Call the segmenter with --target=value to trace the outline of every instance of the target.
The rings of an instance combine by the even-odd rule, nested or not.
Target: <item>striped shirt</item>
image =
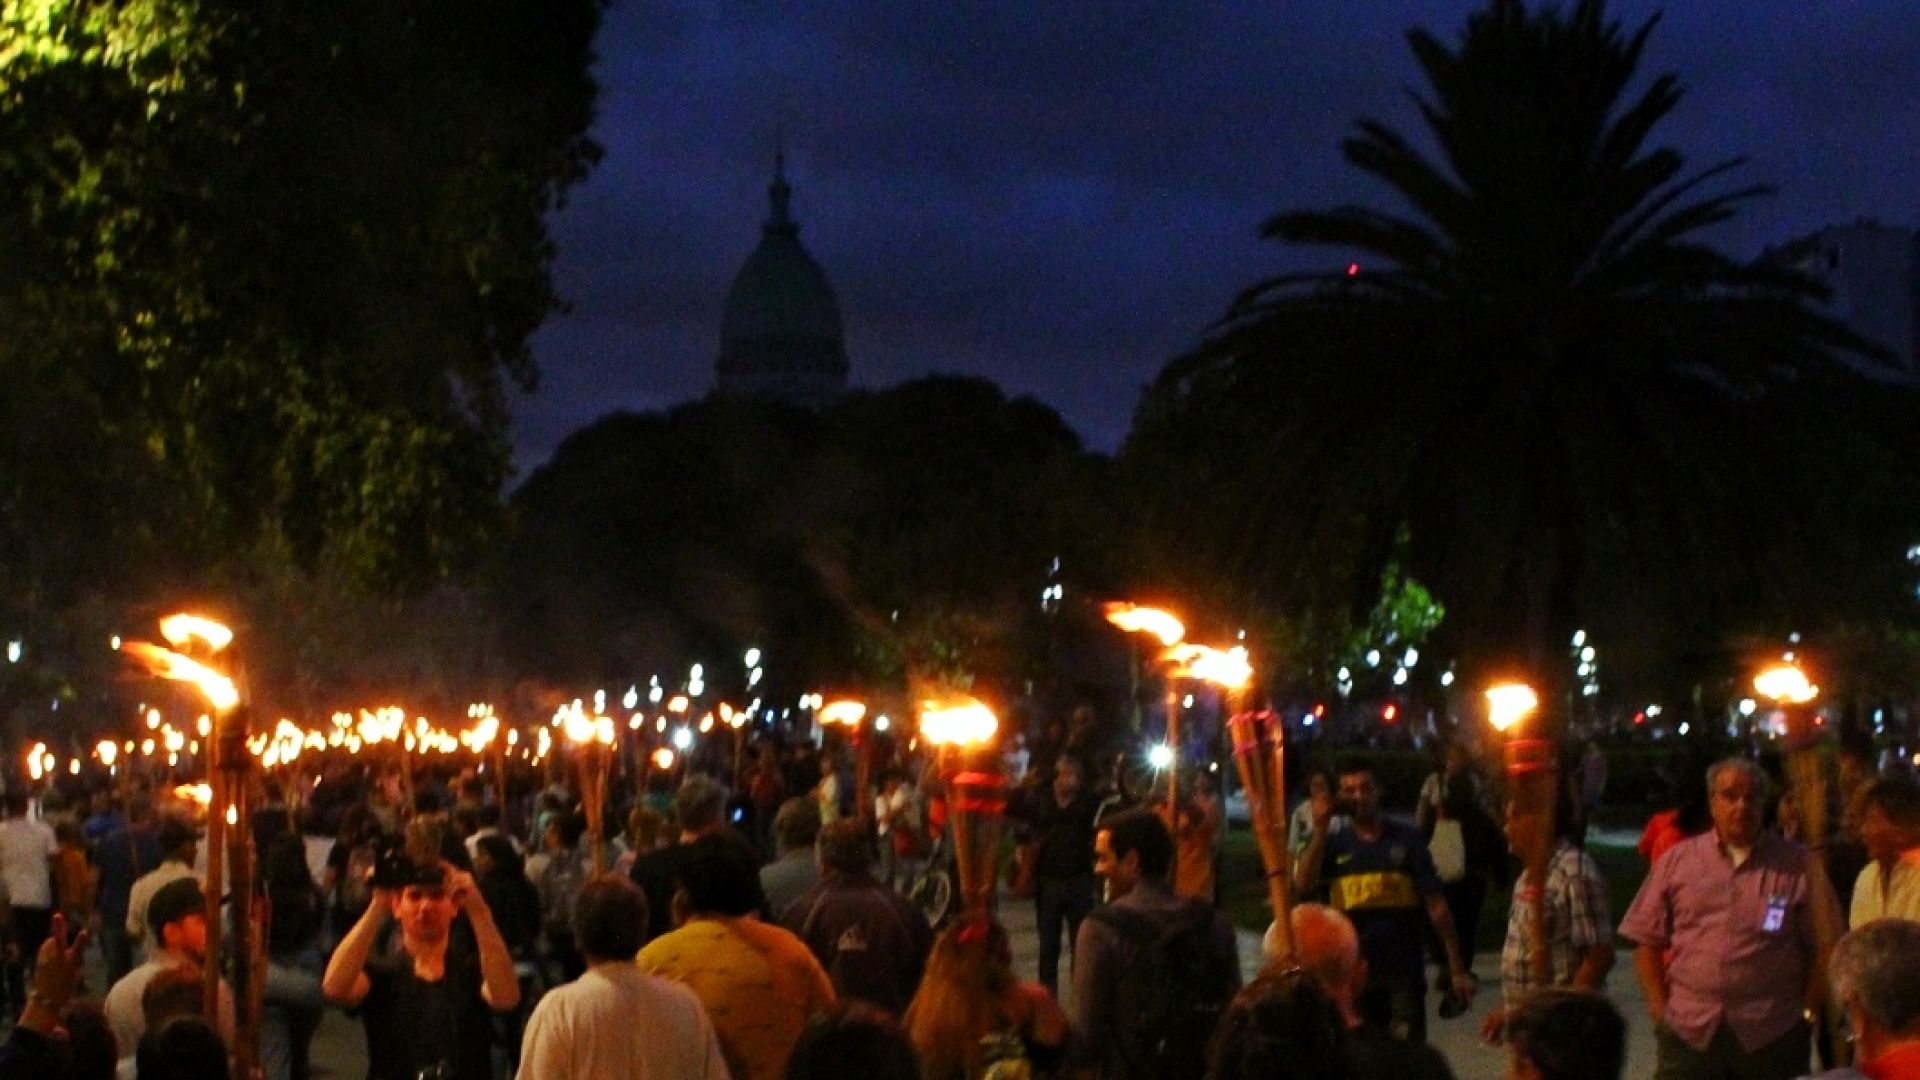
[[[1592,856],[1562,840],[1549,860],[1543,896],[1546,906],[1546,934],[1550,947],[1552,984],[1560,987],[1571,983],[1578,951],[1592,946],[1611,944],[1613,937],[1608,896],[1600,869]],[[1514,883],[1514,896],[1500,962],[1503,997],[1509,1011],[1526,995],[1535,988],[1531,960],[1533,953],[1527,904],[1522,897],[1526,884],[1524,876]]]

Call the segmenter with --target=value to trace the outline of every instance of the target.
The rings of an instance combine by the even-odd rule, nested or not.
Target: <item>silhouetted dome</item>
[[[838,304],[824,271],[799,243],[797,225],[789,214],[790,189],[784,177],[783,162],[777,162],[775,179],[769,189],[771,213],[763,228],[760,242],[734,279],[725,304],[717,369],[717,389],[721,394],[807,405],[826,404],[845,391],[848,367]]]

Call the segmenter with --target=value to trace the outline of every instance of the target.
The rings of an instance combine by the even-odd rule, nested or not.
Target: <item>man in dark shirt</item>
[[[403,888],[378,888],[366,912],[342,941],[327,967],[322,988],[329,1002],[361,1012],[368,1043],[368,1080],[491,1080],[492,1012],[511,1012],[519,1002],[519,986],[510,954],[471,875],[444,866],[421,869]],[[389,956],[369,960],[375,942],[390,917],[400,925],[402,949]],[[475,944],[473,952],[451,930],[456,915],[466,914]]]
[[[1039,981],[1057,996],[1061,932],[1064,927],[1069,945],[1077,938],[1081,921],[1096,905],[1096,881],[1090,857],[1094,844],[1094,820],[1100,802],[1084,783],[1084,766],[1070,754],[1057,757],[1050,791],[1035,790],[1022,812],[1035,842],[1034,893],[1039,944],[1038,965]]]
[[[1338,789],[1342,811],[1351,815],[1350,828],[1331,832],[1332,807],[1316,805],[1313,836],[1295,871],[1295,885],[1301,895],[1310,895],[1325,882],[1332,908],[1349,916],[1358,933],[1360,948],[1369,968],[1369,977],[1357,1003],[1360,1015],[1414,1042],[1425,1042],[1426,1019],[1423,923],[1430,923],[1444,946],[1454,996],[1470,1001],[1476,986],[1463,965],[1454,926],[1430,852],[1416,829],[1386,817],[1381,809],[1379,782],[1370,767],[1360,766],[1342,770]]]
[[[131,889],[134,882],[160,864],[159,840],[151,818],[151,811],[143,801],[136,803],[132,822],[108,801],[85,823],[84,830],[98,875],[95,909],[99,917],[99,936],[109,986],[125,975],[134,967],[133,941],[126,928]]]
[[[817,846],[821,880],[782,911],[780,924],[803,940],[828,974],[838,998],[865,1001],[898,1016],[903,1015],[918,986],[933,937],[924,915],[891,887],[871,876],[867,826],[856,820],[839,820],[822,828]]]
[[[638,856],[631,865],[630,876],[646,897],[650,916],[644,941],[648,943],[673,929],[672,905],[676,879],[685,845],[703,837],[716,835],[749,849],[752,864],[758,866],[761,857],[752,842],[724,827],[724,814],[727,797],[726,789],[715,780],[703,774],[694,774],[683,783],[675,796],[675,816],[680,832],[677,843]],[[756,908],[766,916],[766,900],[757,875],[752,888],[758,894]]]

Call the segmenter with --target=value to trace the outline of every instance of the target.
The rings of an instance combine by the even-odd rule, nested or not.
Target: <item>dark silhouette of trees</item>
[[[510,652],[523,669],[557,681],[680,675],[679,666],[702,657],[725,666],[747,646],[759,646],[795,692],[837,685],[904,687],[909,681],[1013,687],[1046,657],[1039,635],[1041,590],[1056,555],[1084,581],[1102,571],[1111,514],[1101,502],[1106,472],[1051,410],[976,379],[941,377],[853,395],[819,413],[714,398],[657,415],[614,414],[572,436],[512,499],[516,525],[495,585]],[[741,672],[726,670],[707,678],[728,693],[738,692]]]
[[[1811,620],[1874,594],[1898,561],[1914,503],[1911,479],[1853,406],[1863,396],[1852,366],[1879,362],[1872,349],[1814,310],[1817,288],[1784,268],[1733,260],[1702,239],[1764,188],[1725,186],[1738,161],[1688,172],[1679,153],[1651,140],[1681,94],[1672,74],[1633,87],[1654,20],[1628,32],[1595,0],[1553,9],[1495,0],[1450,45],[1419,29],[1408,34],[1427,85],[1418,103],[1432,155],[1409,137],[1369,119],[1343,145],[1344,157],[1406,204],[1399,214],[1358,206],[1277,214],[1264,225],[1269,238],[1334,252],[1335,269],[1275,277],[1246,290],[1205,345],[1168,366],[1144,402],[1126,453],[1134,474],[1192,477],[1195,487],[1158,509],[1164,522],[1208,521],[1187,537],[1195,555],[1303,620],[1336,629],[1376,602],[1381,573],[1405,538],[1405,569],[1446,604],[1442,633],[1470,665],[1529,665],[1551,681],[1576,628],[1657,650],[1717,639],[1731,626]]]

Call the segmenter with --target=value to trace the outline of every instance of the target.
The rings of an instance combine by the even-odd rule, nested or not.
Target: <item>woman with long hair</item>
[[[1031,1063],[1034,1076],[1055,1075],[1065,1061],[1070,1031],[1066,1016],[1043,985],[1022,982],[1014,975],[1008,936],[998,923],[982,916],[967,916],[947,927],[935,941],[919,988],[903,1019],[909,1038],[920,1056],[925,1080],[971,1080],[1000,1055],[1021,1054]]]

